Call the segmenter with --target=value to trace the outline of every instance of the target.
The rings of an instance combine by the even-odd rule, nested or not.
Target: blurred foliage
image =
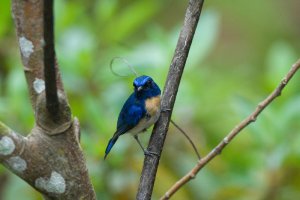
[[[86,157],[91,179],[95,187],[98,199],[134,199],[143,162],[143,155],[135,141],[129,136],[122,136],[104,163],[103,156],[107,142],[114,132],[118,113],[124,101],[131,92],[133,76],[122,61],[113,65],[118,73],[130,75],[126,78],[115,77],[109,69],[110,60],[117,55],[127,59],[139,73],[152,76],[159,85],[163,87],[182,23],[187,1],[173,0],[150,0],[134,1],[124,0],[78,1],[62,0],[55,3],[56,31],[56,48],[65,86],[74,115],[80,119],[82,131],[81,143]],[[254,1],[206,1],[204,7],[183,77],[172,118],[189,133],[199,148],[202,155],[208,153],[225,135],[235,125],[250,113],[277,85],[293,63],[299,58],[300,47],[299,38],[300,31],[299,12],[300,2],[296,0],[282,1],[278,0]],[[264,111],[257,121],[245,130],[223,151],[222,155],[213,160],[197,177],[178,192],[173,199],[220,199],[243,200],[254,199],[277,200],[298,199],[300,195],[300,90],[299,86],[300,76],[298,73],[287,87],[282,96]],[[10,12],[10,1],[2,1],[0,9],[0,119],[17,131],[26,135],[34,124],[33,113],[29,101],[13,23]],[[171,125],[160,164],[152,199],[157,199],[177,180],[196,164],[196,157],[188,143],[178,131]],[[41,199],[40,195],[15,176],[1,168],[0,172],[9,174],[9,180],[4,184],[5,192],[0,195],[0,199],[9,200],[22,196],[22,200]],[[141,137],[146,145],[150,134]]]

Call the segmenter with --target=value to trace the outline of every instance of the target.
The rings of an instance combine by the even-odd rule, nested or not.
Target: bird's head
[[[150,98],[161,94],[160,88],[158,86],[153,80],[151,77],[143,75],[143,76],[138,77],[134,80],[133,84],[134,88],[134,91],[137,96],[137,97],[146,98]]]

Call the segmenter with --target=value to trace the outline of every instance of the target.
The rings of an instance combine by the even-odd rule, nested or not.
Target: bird
[[[104,159],[105,159],[120,136],[126,133],[132,134],[134,138],[138,143],[145,155],[158,155],[154,152],[151,152],[144,148],[138,138],[138,134],[144,132],[152,125],[157,121],[160,115],[161,110],[160,106],[161,98],[161,91],[159,87],[150,76],[143,75],[134,79],[133,84],[134,90],[132,94],[128,98],[124,104],[119,114],[118,118],[116,131],[112,137],[109,141],[105,151]]]

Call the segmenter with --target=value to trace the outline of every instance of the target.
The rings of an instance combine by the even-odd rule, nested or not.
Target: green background
[[[119,111],[132,90],[132,82],[134,77],[123,62],[114,63],[115,72],[128,76],[124,78],[114,76],[109,69],[109,63],[113,57],[122,56],[141,74],[150,75],[162,89],[164,84],[183,20],[187,1],[177,0],[103,0],[99,1],[57,0],[55,4],[55,14],[56,50],[65,87],[72,109],[73,115],[78,117],[81,123],[82,137],[81,141],[92,181],[99,199],[134,199],[136,193],[144,157],[134,139],[128,135],[122,136],[114,147],[106,161],[103,161],[104,151],[107,143],[114,132]],[[300,42],[299,0],[260,0],[244,1],[231,0],[227,1],[205,1],[202,13],[182,79],[172,117],[191,137],[202,155],[208,154],[234,126],[253,111],[259,102],[265,98],[278,84],[294,62],[299,58]],[[300,75],[297,74],[280,97],[265,110],[255,123],[246,128],[226,149],[199,173],[196,178],[175,194],[174,199],[211,199],[250,200],[254,199],[275,200],[299,199],[300,193]],[[15,32],[10,10],[10,0],[1,1],[0,12],[0,120],[25,136],[34,125],[33,112],[30,105]],[[158,199],[174,183],[196,164],[196,157],[190,145],[178,131],[171,124],[161,159],[153,195],[153,199]],[[0,166],[0,199],[7,200],[23,199],[21,200],[41,199],[41,196],[22,181]],[[149,139],[150,131],[140,137],[145,145]]]

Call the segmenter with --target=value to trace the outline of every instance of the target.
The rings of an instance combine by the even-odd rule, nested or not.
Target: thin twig
[[[162,99],[161,106],[165,112],[162,112],[159,119],[155,125],[148,146],[148,150],[155,152],[161,155],[168,128],[178,89],[188,55],[193,38],[198,22],[201,13],[202,7],[204,0],[190,0],[185,15],[184,24],[181,30],[175,51],[171,64],[165,86]],[[145,156],[144,163],[139,186],[136,198],[138,200],[147,200],[151,199],[154,184],[157,170],[159,163],[160,156]]]
[[[45,78],[46,96],[46,102],[47,108],[50,113],[55,115],[58,111],[59,104],[57,90],[56,73],[55,64],[55,60],[54,37],[54,30],[53,7],[53,0],[44,0],[43,4],[44,24],[44,42],[45,40],[44,49],[44,74]]]
[[[278,86],[266,99],[259,103],[254,112],[252,112],[249,116],[236,126],[231,131],[213,150],[202,159],[198,161],[197,165],[184,176],[173,185],[161,198],[161,200],[165,200],[168,199],[175,193],[184,185],[196,176],[198,172],[216,156],[220,154],[223,149],[230,143],[235,136],[251,123],[255,121],[259,115],[276,97],[280,96],[282,91],[296,72],[300,67],[300,60],[298,60],[292,67],[285,77]]]
[[[113,65],[113,64],[117,59],[123,61],[134,75],[136,76],[134,77],[138,77],[138,73],[137,73],[132,65],[130,65],[130,63],[125,58],[121,57],[117,57],[119,56],[112,58],[111,62],[110,63],[110,69],[113,75],[114,74],[115,76],[122,77],[127,77],[131,75],[122,75],[118,73],[115,70],[114,72]]]
[[[170,122],[183,134],[190,143],[192,146],[196,154],[198,159],[200,160],[201,158],[200,154],[197,149],[193,141],[192,140],[183,129],[179,126],[171,119]]]

